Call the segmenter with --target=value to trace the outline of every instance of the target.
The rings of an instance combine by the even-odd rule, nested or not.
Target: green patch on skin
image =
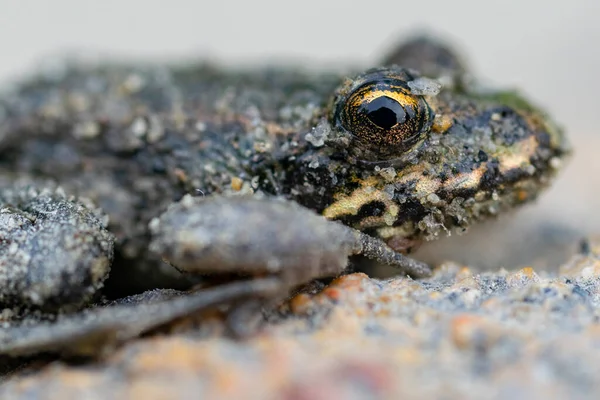
[[[539,109],[535,107],[527,100],[523,96],[517,92],[512,90],[508,90],[506,91],[500,91],[488,94],[481,95],[481,98],[487,100],[507,106],[518,110],[538,113],[545,117],[545,114]]]

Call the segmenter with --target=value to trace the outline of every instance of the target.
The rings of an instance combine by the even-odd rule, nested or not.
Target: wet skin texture
[[[402,46],[379,67],[349,76],[277,68],[247,71],[230,71],[203,64],[178,67],[70,66],[26,82],[0,100],[0,175],[3,186],[46,188],[48,179],[60,185],[60,199],[77,196],[67,201],[78,204],[81,198],[108,214],[108,223],[97,213],[84,218],[97,218],[98,237],[115,236],[115,256],[108,284],[113,294],[128,294],[155,287],[187,287],[190,283],[160,257],[184,272],[261,274],[293,270],[284,279],[286,289],[320,276],[341,273],[350,254],[360,254],[401,266],[409,262],[390,251],[407,252],[421,241],[465,229],[473,223],[534,199],[549,183],[569,149],[563,134],[545,115],[513,91],[482,90],[464,70],[464,63],[449,49],[432,40],[419,38]],[[295,257],[268,258],[284,244]],[[304,245],[313,270],[301,272]],[[62,295],[58,284],[49,299],[74,303]],[[326,243],[334,234],[338,238],[331,247],[311,248],[315,242]],[[297,236],[278,235],[289,230],[289,224],[296,224]],[[112,258],[112,247],[102,242],[101,251]],[[29,301],[10,297],[7,304]],[[221,201],[228,214],[215,207]],[[87,289],[89,279],[79,281]],[[250,240],[242,231],[253,232]]]

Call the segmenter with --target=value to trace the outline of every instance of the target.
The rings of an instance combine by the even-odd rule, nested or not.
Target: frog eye
[[[334,124],[349,133],[356,141],[358,146],[363,148],[367,153],[374,154],[376,158],[383,159],[400,155],[422,141],[431,126],[433,119],[433,112],[422,96],[412,94],[408,81],[413,79],[403,70],[376,70],[357,78],[353,83],[351,88],[342,89],[341,93],[348,93],[338,97],[334,119]]]

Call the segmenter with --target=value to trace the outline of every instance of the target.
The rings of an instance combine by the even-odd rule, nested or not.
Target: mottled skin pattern
[[[326,216],[381,238],[398,251],[406,251],[423,239],[430,239],[455,229],[462,231],[473,222],[534,198],[554,173],[567,149],[562,134],[538,111],[513,93],[481,91],[467,80],[452,65],[451,53],[442,55],[438,64],[435,49],[419,55],[420,45],[413,44],[389,59],[400,65],[405,58],[412,69],[422,64],[430,78],[439,78],[445,85],[439,95],[427,90],[423,97],[435,115],[430,129],[424,130],[415,146],[379,160],[376,150],[362,151],[360,143],[335,120],[334,109],[346,100],[354,79],[330,73],[318,74],[277,68],[242,72],[195,65],[187,67],[88,67],[74,65],[28,82],[0,101],[0,175],[6,185],[16,180],[39,182],[49,178],[57,181],[65,191],[89,198],[110,216],[109,230],[116,235],[116,256],[112,272],[120,284],[138,289],[174,285],[165,279],[171,268],[164,264],[158,274],[159,257],[148,252],[149,222],[186,193],[198,196],[257,193],[283,196]],[[404,70],[393,67],[384,74],[405,74]],[[406,71],[413,79],[419,78],[419,71]]]
[[[363,231],[368,231],[387,240],[395,248],[394,243],[406,243],[406,239],[414,241],[434,238],[442,233],[454,230],[462,231],[475,221],[535,198],[541,188],[547,185],[566,151],[564,139],[558,130],[545,120],[540,112],[520,104],[516,95],[499,93],[482,95],[460,91],[444,90],[435,96],[425,96],[436,117],[436,121],[424,140],[414,148],[392,160],[362,162],[358,159],[351,163],[323,162],[328,172],[336,176],[338,185],[330,198],[323,198],[318,208],[326,217],[340,220]],[[304,179],[318,184],[324,172],[306,172]],[[332,151],[324,147],[316,157],[327,155]],[[308,159],[316,155],[305,155]]]

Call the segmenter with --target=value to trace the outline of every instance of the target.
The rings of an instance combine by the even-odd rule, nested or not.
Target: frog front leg
[[[259,198],[249,197],[216,197],[202,198],[186,196],[178,203],[174,204],[162,215],[150,223],[153,238],[150,248],[183,272],[198,274],[235,274],[243,276],[278,276],[281,283],[281,294],[286,295],[291,288],[309,282],[314,279],[339,275],[347,268],[349,255],[360,255],[400,269],[403,273],[416,277],[430,276],[431,267],[394,251],[380,240],[340,223],[329,220],[294,202],[272,197]]]

